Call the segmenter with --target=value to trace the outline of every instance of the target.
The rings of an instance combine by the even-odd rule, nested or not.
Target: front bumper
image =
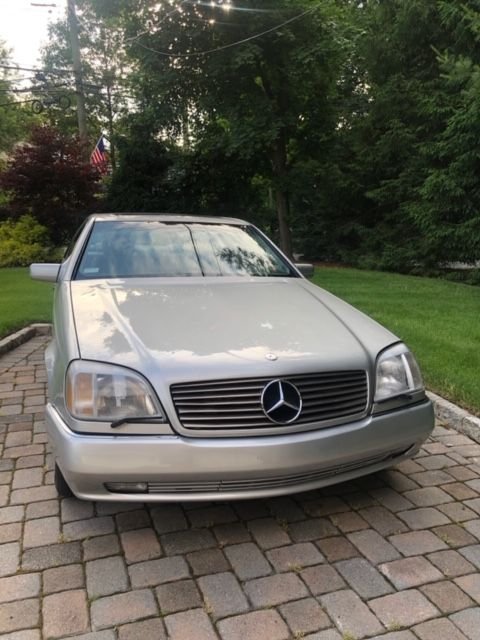
[[[100,500],[153,502],[195,500],[228,500],[267,497],[309,490],[344,481],[385,468],[412,456],[431,433],[434,425],[433,407],[430,400],[419,404],[345,425],[301,433],[275,436],[231,438],[188,438],[181,436],[104,436],[80,435],[71,431],[51,403],[46,408],[47,427],[57,463],[74,494],[79,498],[87,500]],[[105,483],[148,482],[148,493],[114,493],[106,490]]]

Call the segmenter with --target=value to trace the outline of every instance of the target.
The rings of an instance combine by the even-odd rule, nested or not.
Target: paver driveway
[[[45,375],[42,351],[48,338],[38,337],[0,358],[0,639],[25,640],[72,637],[93,640],[133,639],[216,640],[350,640],[371,637],[387,640],[480,640],[480,462],[480,445],[439,425],[417,459],[399,465],[396,469],[323,490],[285,498],[234,503],[186,504],[152,506],[80,502],[74,499],[58,500],[52,484],[51,463],[44,430]]]

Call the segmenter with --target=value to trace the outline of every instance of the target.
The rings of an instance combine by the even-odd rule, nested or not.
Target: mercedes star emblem
[[[270,382],[264,387],[261,398],[261,405],[266,416],[273,422],[280,424],[289,424],[295,421],[300,415],[302,408],[302,400],[301,395],[296,386],[287,381],[278,379]]]

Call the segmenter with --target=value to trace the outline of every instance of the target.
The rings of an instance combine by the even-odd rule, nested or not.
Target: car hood
[[[71,281],[72,305],[80,358],[114,363],[138,370],[151,379],[167,373],[169,382],[249,376],[276,376],[299,373],[360,368],[371,370],[378,351],[397,340],[395,336],[372,320],[322,289],[301,278],[181,278],[101,281]]]

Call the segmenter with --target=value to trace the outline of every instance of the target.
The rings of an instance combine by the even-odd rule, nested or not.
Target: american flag
[[[101,173],[108,173],[108,156],[105,145],[105,139],[103,135],[101,135],[96,145],[91,154],[90,159],[91,164]]]

